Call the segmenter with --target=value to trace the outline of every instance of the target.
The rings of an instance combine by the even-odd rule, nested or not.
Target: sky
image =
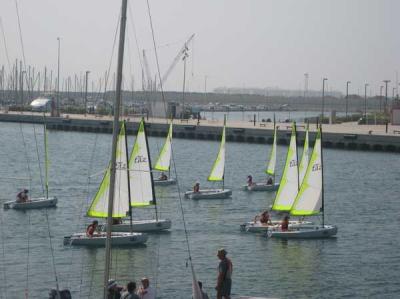
[[[201,92],[210,91],[215,87],[305,89],[305,73],[309,74],[308,89],[322,90],[322,78],[327,78],[327,89],[345,92],[347,81],[351,81],[350,93],[364,95],[364,83],[369,83],[368,95],[379,94],[383,79],[388,79],[390,93],[396,85],[396,75],[400,68],[400,37],[398,33],[400,6],[400,1],[394,0],[185,0],[149,0],[161,75],[165,73],[187,38],[194,32],[195,36],[189,48],[186,70],[187,90]],[[116,0],[0,0],[0,65],[8,67],[6,46],[11,64],[17,59],[22,59],[24,50],[26,64],[33,65],[38,69],[48,68],[57,71],[57,36],[61,39],[61,77],[80,75],[90,70],[89,78],[97,83],[99,79],[109,67],[121,2]],[[125,85],[130,85],[133,76],[135,90],[141,89],[141,53],[145,48],[151,77],[157,76],[157,67],[146,0],[128,0],[129,4],[124,69]],[[164,90],[182,90],[184,62],[180,60],[164,84]],[[23,48],[18,28],[16,1],[20,18]],[[115,73],[116,49],[110,71]]]

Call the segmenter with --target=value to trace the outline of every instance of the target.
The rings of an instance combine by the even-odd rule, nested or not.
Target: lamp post
[[[385,84],[385,97],[384,110],[385,116],[387,113],[387,104],[388,100],[387,96],[388,88],[388,83],[392,81],[388,80],[383,80],[383,81]]]
[[[367,83],[365,83],[364,88],[365,86],[364,102],[364,112],[365,124],[367,124],[367,87],[370,85]]]
[[[322,112],[321,110],[322,114],[321,112],[322,116],[321,123],[322,124],[324,120],[324,100],[325,96],[324,92],[325,86],[325,81],[329,80],[327,78],[323,78],[322,96]]]
[[[84,103],[85,101],[84,110],[85,112],[84,113],[86,117],[87,107],[87,98],[88,82],[88,76],[90,72],[91,71],[86,71],[85,80],[85,99]]]
[[[60,37],[57,37],[58,45],[58,67],[57,84],[57,94],[56,111],[56,116],[58,117],[60,116],[59,107],[59,97],[60,81]]]
[[[348,113],[348,93],[349,85],[351,82],[352,81],[347,81],[346,84],[346,107],[345,111],[346,119],[347,121]]]
[[[379,100],[380,98],[379,103],[380,104],[379,106],[380,110],[379,108],[380,114],[382,112],[382,108],[381,110],[382,106],[382,90],[384,86],[380,86],[380,96]]]

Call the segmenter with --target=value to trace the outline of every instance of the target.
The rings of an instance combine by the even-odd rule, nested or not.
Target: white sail
[[[122,123],[117,142],[116,163],[115,186],[113,208],[113,212],[112,217],[119,218],[126,217],[128,210],[129,212],[128,193],[128,185],[127,156],[125,134],[125,125]],[[87,215],[93,217],[106,218],[108,215],[108,205],[110,181],[110,167],[109,165],[97,192],[88,210]]]
[[[159,156],[154,168],[155,170],[164,171],[169,171],[170,167],[171,154],[172,150],[172,122],[171,122],[166,140],[162,148]]]
[[[270,175],[274,175],[275,174],[276,156],[277,139],[276,132],[276,126],[274,126],[274,135],[272,149],[270,156],[269,163],[266,170],[266,173]]]
[[[299,166],[299,180],[300,186],[305,175],[309,161],[309,140],[308,125],[305,134],[305,138],[302,156]]]
[[[310,162],[307,169],[304,179],[301,185],[300,190],[297,195],[291,211],[289,212],[293,215],[300,216],[305,216],[318,214],[320,211],[322,202],[321,198],[322,192],[322,173],[321,142],[321,133],[319,130],[318,132]]]
[[[155,203],[155,199],[152,181],[152,176],[147,141],[145,133],[144,120],[141,120],[134,146],[130,156],[129,163],[130,181],[131,201],[131,206],[136,207],[147,206]]]
[[[290,211],[298,191],[299,186],[298,181],[297,151],[296,144],[296,133],[295,126],[293,123],[292,129],[292,133],[291,137],[284,170],[280,183],[280,185],[273,205],[272,209],[279,211]]]
[[[191,270],[192,274],[192,299],[203,299],[203,296],[199,285],[196,276],[192,262],[190,261]]]
[[[221,140],[221,142],[218,155],[214,163],[210,174],[208,178],[208,181],[221,181],[224,179],[225,159],[225,126],[224,124]]]

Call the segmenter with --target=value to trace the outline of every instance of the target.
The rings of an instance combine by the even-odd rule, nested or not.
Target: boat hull
[[[337,234],[337,227],[332,225],[326,225],[324,226],[312,226],[294,229],[293,230],[289,229],[288,231],[282,231],[278,229],[272,229],[267,231],[267,237],[271,238],[290,239],[308,239],[327,238],[331,237]]]
[[[157,220],[142,220],[132,221],[132,231],[135,232],[156,232],[170,229],[172,224],[171,220],[167,219],[161,219]],[[115,232],[130,232],[131,230],[131,226],[129,221],[125,221],[121,224],[118,224],[112,225],[112,231]],[[102,226],[102,230],[106,229],[107,225]]]
[[[264,224],[258,221],[254,222],[253,221],[244,223],[245,224],[240,225],[240,230],[246,232],[256,233],[260,233],[268,231],[268,230],[273,228],[278,229],[280,225],[281,221],[279,220],[272,220],[272,225],[270,225]],[[307,221],[289,221],[289,228],[304,228],[312,226],[314,226],[313,222]]]
[[[246,185],[243,186],[244,191],[274,191],[278,190],[279,186],[279,183],[274,184],[260,183],[256,183],[250,186]]]
[[[76,233],[70,236],[64,236],[64,245],[83,246],[104,247],[106,243],[106,232],[101,232],[90,238],[84,233]],[[126,233],[121,232],[117,233],[113,232],[111,236],[111,246],[135,246],[144,244],[147,241],[148,237],[146,234],[138,233]]]
[[[185,194],[185,198],[193,199],[197,200],[202,199],[223,199],[231,197],[232,193],[232,190],[228,189],[203,189],[198,192],[188,191]]]
[[[177,183],[176,179],[172,179],[174,178],[170,179],[164,180],[154,179],[154,181],[153,179],[154,185],[159,186],[166,186],[173,185]]]
[[[56,207],[57,203],[57,199],[56,197],[52,197],[46,198],[42,197],[44,198],[33,198],[28,201],[29,202],[18,203],[15,201],[11,201],[5,202],[3,206],[5,210],[6,209],[10,209],[10,208],[19,210],[36,209],[55,207]]]

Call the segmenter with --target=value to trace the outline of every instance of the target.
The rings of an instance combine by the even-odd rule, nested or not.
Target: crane
[[[178,53],[169,67],[161,79],[161,81],[157,86],[157,90],[159,90],[160,89],[162,84],[164,84],[170,74],[178,62],[180,61],[181,57],[186,57],[188,49],[188,45],[191,41],[194,38],[195,34],[192,34],[186,41],[183,46]]]

